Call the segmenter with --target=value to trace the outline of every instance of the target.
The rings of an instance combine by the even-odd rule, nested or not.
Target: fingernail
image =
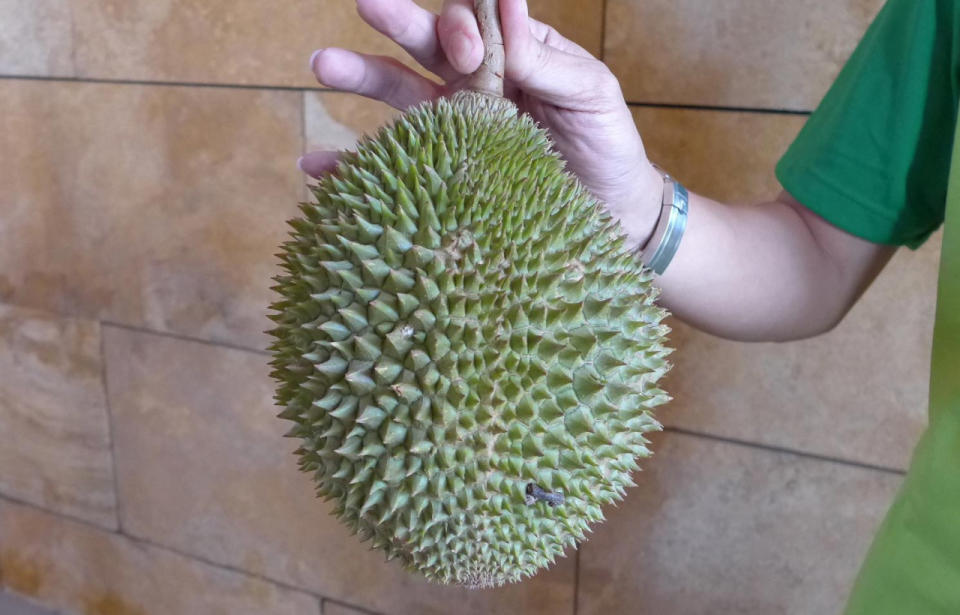
[[[302,156],[298,158],[297,162],[297,166],[300,171],[305,173],[306,172],[303,166],[304,157]]]
[[[315,72],[315,63],[317,58],[324,50],[323,48],[315,50],[310,58],[309,63],[309,68],[311,72]]]

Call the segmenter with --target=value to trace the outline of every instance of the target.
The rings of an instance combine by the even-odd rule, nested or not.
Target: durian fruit
[[[279,255],[284,272],[277,277],[272,353],[281,417],[295,423],[287,435],[301,439],[299,466],[315,478],[318,494],[334,502],[334,513],[364,540],[433,580],[473,587],[495,586],[531,575],[584,538],[590,524],[602,520],[601,506],[621,499],[640,458],[649,455],[643,433],[661,428],[650,410],[668,399],[655,383],[667,371],[665,311],[656,305],[652,276],[626,246],[621,231],[592,196],[565,169],[544,131],[502,97],[475,90],[418,106],[344,156],[336,171],[312,189],[317,202],[304,204]],[[484,23],[484,37],[488,41],[493,27]]]

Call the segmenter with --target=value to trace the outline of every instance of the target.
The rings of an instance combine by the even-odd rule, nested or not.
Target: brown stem
[[[504,90],[503,86],[505,62],[505,57],[503,41],[498,9],[498,0],[475,0],[475,10],[484,46],[484,60],[480,67],[471,77],[468,83],[469,88],[476,91],[502,97]]]

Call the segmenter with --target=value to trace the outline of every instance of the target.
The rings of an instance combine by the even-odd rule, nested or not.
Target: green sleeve
[[[832,88],[777,166],[777,176],[785,190],[809,209],[849,233],[876,243],[918,247],[942,223],[952,148],[953,130],[957,118],[960,0],[889,0],[840,74]]]

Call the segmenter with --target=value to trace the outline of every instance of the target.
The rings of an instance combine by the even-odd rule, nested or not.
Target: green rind
[[[303,440],[298,452],[301,469],[314,475],[319,495],[334,501],[334,513],[372,544],[436,581],[479,587],[498,585],[532,575],[585,537],[589,524],[602,520],[601,506],[621,499],[640,458],[649,455],[643,433],[661,428],[650,411],[669,398],[655,383],[668,370],[664,310],[656,305],[651,275],[626,248],[619,228],[565,168],[544,131],[507,101],[473,93],[463,93],[415,108],[346,155],[335,172],[313,189],[317,201],[305,205],[279,255],[284,273],[277,277],[272,353],[280,416],[295,423],[287,435]],[[526,504],[524,490],[529,482],[565,494],[563,505]]]

